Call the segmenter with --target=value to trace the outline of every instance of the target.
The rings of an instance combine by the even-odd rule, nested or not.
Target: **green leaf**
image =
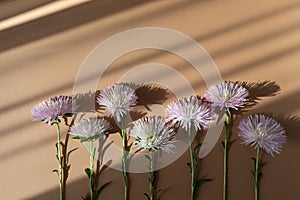
[[[194,161],[197,161],[197,153],[195,152],[193,152],[192,155]]]
[[[198,143],[194,148],[194,152],[195,151],[197,150],[201,147],[202,143]]]
[[[55,145],[57,152],[59,148],[58,147],[58,143],[56,143]]]
[[[100,193],[105,187],[111,183],[111,181],[108,182],[104,184],[98,188],[96,190],[94,196],[95,194],[95,199],[98,199],[98,197]]]
[[[85,172],[86,174],[89,178],[93,178],[94,174],[93,170],[88,169],[90,168],[85,168]]]
[[[202,185],[207,182],[213,181],[210,179],[197,179],[194,184],[195,190]]]
[[[221,141],[221,143],[223,147],[224,149],[225,147],[225,142],[223,141]]]
[[[80,136],[73,136],[72,139],[80,139]]]
[[[227,130],[229,126],[229,124],[225,121],[224,121],[224,125]]]

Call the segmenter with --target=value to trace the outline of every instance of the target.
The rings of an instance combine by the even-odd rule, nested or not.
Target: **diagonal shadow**
[[[276,9],[258,16],[253,17],[249,19],[244,20],[232,25],[212,31],[208,33],[195,38],[195,39],[199,41],[208,39],[225,33],[244,26],[250,24],[257,22],[266,18],[269,18],[280,13],[289,11],[289,10],[297,8],[299,5],[299,3],[295,3]],[[144,14],[143,19],[147,19],[155,16],[156,17],[171,11],[174,12],[174,11],[178,11],[178,9],[182,9],[183,6],[193,5],[195,3],[200,3],[197,1],[188,1],[184,2],[178,3],[167,8],[165,8],[159,9],[154,12]],[[139,18],[137,19],[132,19],[128,22],[126,23],[130,24],[132,24],[136,21],[141,19]],[[35,60],[41,58],[41,56],[40,56],[36,58],[32,58],[30,59]],[[112,25],[113,27],[107,27],[107,29],[112,28],[115,26],[116,25]],[[205,0],[200,2],[203,3],[207,1]],[[0,33],[0,40],[1,38],[1,31]],[[12,69],[10,68],[9,67],[8,71]],[[250,42],[246,43],[250,45]],[[217,52],[217,55],[221,53]],[[1,46],[0,48],[0,53],[1,51]],[[154,57],[156,56],[155,54]]]
[[[59,32],[72,28],[96,19],[104,17],[108,15],[122,11],[141,4],[148,2],[148,0],[133,0],[129,1],[111,0],[107,0],[103,1],[88,1],[88,2],[48,16],[17,26],[10,29],[6,30],[0,32],[0,41],[6,41],[8,42],[2,42],[0,49],[0,52],[21,45],[28,43]],[[22,37],[14,37],[14,40],[6,40],[13,35],[19,35],[19,33],[22,33]],[[33,29],[38,29],[38,31],[33,31]]]
[[[17,0],[1,0],[0,3],[0,10],[1,8],[0,17],[0,21],[17,15],[22,13],[44,5],[49,3],[53,1],[54,0],[38,0],[40,1],[32,0],[26,0],[26,3],[23,3]]]
[[[260,15],[249,18],[250,19],[243,20],[237,23],[215,31],[209,33],[201,36],[197,37],[197,41],[200,41],[209,39],[226,33],[239,28],[244,27],[262,20],[267,19],[273,16],[280,14],[284,12],[287,12],[300,6],[300,2],[295,2],[297,3],[292,3],[286,6],[267,12],[264,13]]]
[[[73,83],[69,83],[65,85],[46,92],[43,94],[25,99],[25,100],[11,104],[2,108],[0,108],[0,113],[2,113],[14,108],[15,108],[25,103],[25,104],[33,101],[36,99],[44,98],[49,95],[53,93],[57,93],[58,92],[69,88],[73,86]],[[250,62],[245,64],[240,67],[245,69],[243,70],[248,70],[244,68],[246,68],[252,65],[257,65],[265,62],[272,59],[272,58],[276,58],[284,56],[289,53],[290,53],[299,49],[299,46],[295,46],[288,49],[286,49],[277,53],[258,60],[254,62]],[[263,15],[263,16],[267,16],[274,15],[292,8],[298,4],[292,5],[294,6],[288,6],[278,10],[272,12],[267,15]],[[138,59],[141,60],[148,60],[159,55],[160,51],[156,54],[152,54],[146,57]],[[133,60],[135,61],[130,61],[129,63],[125,63],[123,67],[128,67],[132,66],[132,64],[137,62],[137,60]],[[176,44],[173,48],[182,48],[182,44]],[[108,74],[113,73],[116,69],[112,69],[107,72]],[[257,17],[256,17],[251,20],[247,20],[252,23],[254,22],[252,21],[256,21]],[[232,71],[228,71],[225,75],[235,73]],[[216,55],[221,55],[220,51],[219,54],[217,51]],[[236,25],[231,27],[237,28],[238,26]],[[257,40],[261,42],[261,39]],[[1,37],[1,32],[0,34],[0,39]],[[213,32],[212,35],[214,35]],[[284,32],[286,31],[281,31]]]
[[[264,106],[263,105],[263,110],[267,112],[271,112],[275,106],[276,109],[277,107],[278,112],[289,113],[290,113],[300,108],[300,90],[297,90],[287,95],[286,94],[284,98],[280,98],[271,102]]]

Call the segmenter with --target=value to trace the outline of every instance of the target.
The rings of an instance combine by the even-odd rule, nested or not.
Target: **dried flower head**
[[[72,99],[71,97],[67,96],[56,96],[40,103],[34,107],[31,111],[32,115],[32,120],[35,121],[42,121],[50,125],[55,122],[55,120],[60,119],[69,114],[73,114],[73,108],[75,111],[78,107]]]
[[[106,120],[103,118],[92,117],[92,118],[83,119],[73,125],[70,129],[69,134],[76,136],[83,141],[89,141],[97,139],[105,134],[111,127],[110,123]]]
[[[249,96],[249,92],[243,87],[239,85],[232,82],[223,82],[218,84],[217,84],[210,87],[204,96],[208,101],[212,103],[212,106],[220,109],[224,109],[229,110],[230,108],[235,109],[237,110],[239,107],[243,107],[246,101],[247,101],[247,97]]]
[[[269,153],[273,156],[273,152],[279,154],[283,145],[286,141],[286,137],[285,132],[283,128],[277,121],[272,118],[262,114],[254,114],[256,115],[251,115],[241,121],[238,127],[240,131],[238,135],[242,138],[243,142],[241,143],[248,145],[255,146],[255,148],[259,147],[263,149],[268,153]]]
[[[99,96],[97,97],[97,101],[100,106],[102,106],[106,107],[107,113],[108,111],[109,116],[116,117],[118,122],[120,122],[123,116],[127,114],[137,102],[138,97],[136,96],[135,91],[134,89],[133,89],[129,86],[123,83],[119,84],[117,84],[110,86],[102,91],[101,89]]]
[[[173,125],[177,123],[178,123],[180,127],[181,127],[187,131],[190,126],[195,128],[196,131],[201,130],[201,127],[206,128],[210,125],[209,124],[213,119],[210,104],[200,99],[199,100],[196,96],[192,96],[188,98],[183,98],[179,100],[177,100],[173,102],[167,106],[166,112],[168,116],[166,121],[171,121]]]
[[[153,150],[160,150],[160,149],[166,152],[171,152],[171,150],[174,146],[173,144],[175,137],[176,134],[170,125],[166,124],[164,118],[160,117],[156,117],[152,116],[154,117],[147,117],[137,120],[139,121],[134,122],[133,127],[131,131],[131,136],[135,137],[136,139],[135,143],[134,141],[134,145],[135,145],[142,149]]]

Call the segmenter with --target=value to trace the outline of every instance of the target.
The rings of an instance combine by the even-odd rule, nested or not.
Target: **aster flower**
[[[274,152],[275,153],[279,154],[283,145],[286,141],[286,137],[285,132],[282,126],[274,119],[262,114],[254,114],[256,115],[251,115],[245,119],[241,121],[238,127],[240,131],[238,135],[242,138],[243,142],[241,143],[248,145],[254,146],[256,148],[258,147],[264,150],[274,156]]]
[[[261,168],[264,164],[260,164],[260,159],[261,149],[262,149],[269,153],[273,156],[275,153],[279,154],[283,145],[286,141],[286,137],[285,132],[281,125],[277,121],[272,118],[262,114],[254,114],[242,120],[239,125],[238,128],[240,131],[238,135],[242,138],[243,142],[241,143],[248,145],[254,146],[256,149],[256,157],[252,159],[254,160],[255,164],[254,170],[252,172],[254,178],[255,200],[258,200],[259,180],[262,174],[261,172]]]
[[[193,126],[196,131],[201,130],[201,127],[206,128],[210,125],[209,124],[213,119],[210,104],[200,99],[199,100],[196,96],[192,96],[188,98],[183,98],[179,100],[177,100],[167,106],[166,112],[168,116],[166,121],[170,121],[173,125],[177,123],[186,131],[190,128],[189,127]]]
[[[90,167],[85,169],[85,172],[89,179],[90,193],[90,200],[94,200],[98,199],[98,194],[99,196],[100,192],[108,183],[106,183],[98,188],[96,190],[94,183],[95,174],[94,169],[94,161],[96,148],[94,148],[93,143],[94,141],[100,137],[105,135],[106,131],[108,131],[111,127],[108,121],[103,118],[92,117],[92,118],[83,119],[81,120],[77,123],[72,126],[69,132],[69,134],[74,135],[76,139],[80,139],[81,142],[89,142],[89,149]]]
[[[218,84],[217,84],[210,87],[204,96],[205,99],[212,103],[212,106],[220,109],[224,109],[228,110],[231,108],[236,110],[240,107],[243,107],[249,95],[248,90],[241,86],[232,82],[223,82]]]
[[[137,139],[133,144],[137,146],[141,149],[145,149],[149,150],[149,155],[146,155],[146,157],[149,161],[149,174],[150,194],[143,193],[147,196],[147,199],[152,200],[156,200],[158,191],[156,191],[155,186],[155,176],[153,168],[154,168],[155,152],[157,150],[162,150],[166,152],[171,152],[171,150],[174,146],[173,143],[175,139],[175,133],[171,126],[166,123],[163,117],[157,117],[154,116],[150,117],[146,117],[139,120],[133,123],[133,127],[131,131],[131,135]]]
[[[192,141],[193,141],[192,135],[193,127],[195,131],[201,130],[203,126],[203,128],[208,128],[209,124],[213,119],[210,104],[200,99],[195,96],[190,97],[177,100],[167,106],[166,112],[168,116],[167,121],[171,121],[173,125],[177,123],[181,127],[188,133],[188,137],[190,145],[189,148],[190,158],[190,162],[186,164],[190,167],[191,181],[191,200],[195,200],[195,195],[196,189],[200,184],[210,180],[208,179],[198,179],[195,175],[195,170],[197,162],[197,155],[196,151],[199,144],[194,149]]]
[[[75,102],[73,102],[71,97],[67,96],[56,96],[40,103],[33,108],[31,112],[32,114],[32,120],[35,121],[42,121],[50,125],[54,123],[57,120],[59,120],[65,116],[66,116],[73,113],[73,109],[77,109],[78,106],[76,106]]]
[[[94,117],[93,118],[83,119],[73,125],[70,129],[69,134],[76,136],[78,136],[80,140],[86,141],[95,140],[104,135],[111,127],[110,123],[106,120],[104,118],[100,118]]]
[[[158,150],[162,150],[169,153],[174,146],[172,143],[173,143],[175,138],[175,133],[171,126],[167,125],[165,121],[162,117],[145,117],[133,123],[133,127],[131,131],[131,136],[135,137],[136,139],[135,143],[134,141],[134,145],[135,145],[142,149],[146,149],[150,151]]]
[[[129,85],[122,83],[121,84],[117,84],[110,86],[109,87],[105,89],[100,91],[100,95],[97,97],[97,101],[100,106],[104,106],[108,112],[109,116],[116,117],[118,122],[120,122],[123,116],[124,116],[131,110],[134,105],[136,105],[138,97],[136,96],[135,91],[136,90],[132,89]]]
[[[226,131],[224,140],[222,143],[224,151],[223,158],[223,164],[224,162],[223,171],[224,175],[223,180],[224,178],[223,185],[223,200],[227,200],[227,159],[230,146],[231,142],[230,139],[231,133],[229,128],[232,122],[231,117],[230,109],[234,109],[236,110],[241,107],[243,107],[246,101],[249,94],[248,90],[241,86],[232,82],[225,82],[227,81],[211,86],[205,94],[204,97],[206,100],[210,102],[215,109],[225,110],[226,112],[225,121],[224,125]]]
[[[40,103],[34,107],[31,111],[32,115],[32,121],[41,121],[49,125],[56,124],[57,128],[57,144],[55,145],[56,149],[56,157],[58,161],[58,169],[54,169],[53,172],[57,173],[59,181],[60,200],[65,199],[65,192],[63,189],[63,183],[65,183],[67,178],[63,176],[63,169],[67,171],[64,171],[67,173],[69,169],[62,167],[68,164],[63,163],[63,156],[64,156],[62,152],[67,152],[67,146],[61,140],[61,134],[60,123],[62,118],[67,117],[73,114],[73,108],[75,111],[78,107],[71,97],[67,96],[56,96]]]
[[[128,198],[128,189],[127,172],[128,152],[127,154],[128,146],[128,140],[127,136],[126,129],[123,124],[123,117],[131,110],[133,106],[137,104],[137,98],[135,91],[133,84],[121,83],[120,84],[116,84],[108,87],[107,89],[101,90],[99,95],[97,98],[97,103],[101,106],[105,107],[109,116],[116,118],[118,122],[121,122],[121,132],[120,134],[122,138],[122,155],[121,159],[122,165],[122,171],[124,186],[124,199],[127,200]]]

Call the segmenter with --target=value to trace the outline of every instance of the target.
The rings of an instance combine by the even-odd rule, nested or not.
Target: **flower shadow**
[[[75,100],[77,105],[79,106],[76,110],[76,112],[79,112],[86,113],[98,111],[100,112],[101,109],[96,101],[96,99],[100,92],[99,90],[95,91],[91,91],[84,93],[80,93],[73,95],[73,99]]]
[[[138,105],[144,106],[147,110],[151,111],[150,106],[154,104],[162,104],[168,99],[169,93],[167,89],[162,88],[162,87],[151,84],[144,84],[142,85],[136,89],[136,93],[138,97]]]
[[[271,97],[277,95],[280,91],[281,90],[279,85],[275,82],[270,80],[264,80],[266,81],[250,82],[243,82],[237,81],[236,83],[246,88],[247,89],[249,93],[248,100],[243,108],[237,111],[233,111],[235,115],[236,114],[242,114],[245,112],[249,111],[252,107],[256,106],[263,97]]]

